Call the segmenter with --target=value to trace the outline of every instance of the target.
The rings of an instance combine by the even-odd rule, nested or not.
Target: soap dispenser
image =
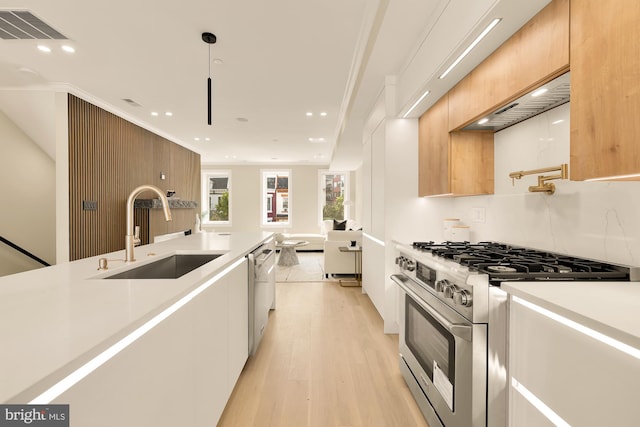
[[[201,215],[197,214],[195,216],[195,224],[194,228],[196,233],[200,233],[202,231],[201,228],[201,223],[200,216]]]

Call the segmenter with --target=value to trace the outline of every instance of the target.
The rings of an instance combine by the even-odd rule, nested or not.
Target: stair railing
[[[50,266],[50,264],[42,259],[12,242],[5,238],[1,236],[0,237],[0,242],[1,242],[7,245],[21,253],[36,261],[44,266]]]

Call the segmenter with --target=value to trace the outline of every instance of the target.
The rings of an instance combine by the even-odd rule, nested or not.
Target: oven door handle
[[[439,323],[453,335],[466,341],[472,342],[472,326],[465,324],[453,323],[449,321],[429,305],[424,303],[420,297],[405,283],[411,280],[411,279],[401,274],[391,274],[391,279],[401,287],[404,292],[405,292],[436,320]]]

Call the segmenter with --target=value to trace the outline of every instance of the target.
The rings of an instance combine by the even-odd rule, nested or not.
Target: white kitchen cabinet
[[[225,406],[248,355],[248,326],[247,261],[238,264],[205,290],[56,399],[53,403],[69,403],[72,424],[85,427],[138,426],[171,427],[178,426],[215,426]]]
[[[638,337],[628,333],[639,326],[631,313],[637,313],[637,298],[629,299],[633,292],[636,296],[640,291],[638,283],[596,284],[579,283],[575,284],[547,283],[506,285],[507,290],[510,294],[509,341],[509,425],[523,427],[565,425],[586,427],[617,426],[637,426],[637,398],[640,394],[640,363],[637,345]],[[612,341],[621,344],[630,354],[611,344]]]
[[[231,282],[229,287],[227,316],[229,333],[228,338],[228,366],[227,373],[228,377],[229,393],[230,394],[243,368],[248,357],[249,351],[248,333],[249,329],[248,296],[248,271],[238,272],[236,268],[233,273],[237,274],[237,278]],[[247,266],[247,261],[242,265]]]

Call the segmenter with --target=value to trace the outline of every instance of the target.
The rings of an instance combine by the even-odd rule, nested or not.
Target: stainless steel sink
[[[176,254],[142,266],[106,277],[103,279],[176,279],[188,273],[221,256],[223,254]]]

